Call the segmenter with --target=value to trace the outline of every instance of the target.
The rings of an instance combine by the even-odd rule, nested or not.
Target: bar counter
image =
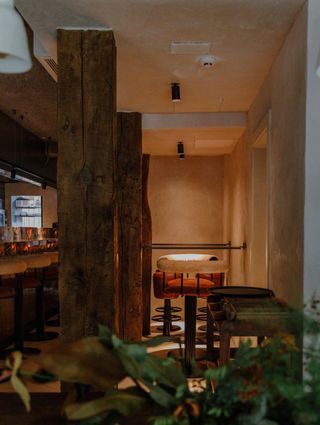
[[[58,244],[57,233],[57,229],[45,228],[24,228],[0,227],[0,261],[5,261],[6,258],[18,258],[22,259],[37,254],[49,255],[52,260],[52,263],[57,262],[58,258],[57,250]],[[1,300],[0,317],[0,349],[5,347],[12,342],[14,329],[13,327],[14,299],[5,299]],[[24,306],[23,311],[23,319],[25,326],[25,331],[29,331],[34,328],[36,316],[36,298],[34,289],[25,289],[23,302]],[[58,282],[53,279],[50,283],[45,285],[44,292],[47,319],[58,312]],[[50,268],[55,266],[51,265],[49,269],[50,274]]]

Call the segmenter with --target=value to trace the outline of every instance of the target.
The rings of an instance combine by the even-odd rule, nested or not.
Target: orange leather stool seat
[[[200,273],[200,278],[206,279],[211,281],[213,283],[213,287],[223,286],[224,284],[224,273]]]
[[[192,296],[207,297],[209,294],[209,289],[213,287],[213,282],[207,279],[199,278],[186,278],[182,281],[180,277],[176,279],[170,280],[166,289],[166,294],[175,294],[178,296]]]
[[[170,293],[166,291],[167,288],[170,282],[175,279],[181,277],[181,274],[177,273],[165,273],[158,271],[156,271],[153,276],[153,280],[154,296],[159,299],[173,299],[178,298],[180,294]]]

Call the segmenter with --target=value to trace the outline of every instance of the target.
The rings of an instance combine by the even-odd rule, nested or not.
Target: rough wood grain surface
[[[152,249],[144,246],[152,244],[152,226],[151,213],[148,198],[148,181],[149,171],[150,155],[143,155],[142,162],[142,247],[143,245],[142,254],[142,279],[143,301],[143,335],[146,336],[151,333],[151,328],[150,324],[151,318],[151,290],[152,268]]]
[[[65,340],[73,340],[96,332],[97,322],[114,327],[114,305],[116,277],[115,266],[116,247],[115,238],[116,219],[114,199],[115,142],[116,122],[116,49],[112,31],[59,29],[57,32],[58,44],[59,79],[58,84],[58,123],[59,145],[58,170],[58,201],[60,268],[59,276],[61,319],[62,330]]]
[[[141,113],[117,113],[117,126],[118,130],[117,137],[117,202],[119,222],[119,290],[120,322],[120,336],[127,340],[141,340],[142,336],[142,274],[141,251],[142,225],[142,144]]]

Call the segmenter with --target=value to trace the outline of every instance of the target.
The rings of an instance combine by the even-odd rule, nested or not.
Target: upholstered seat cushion
[[[59,255],[57,251],[53,252],[45,252],[44,255],[48,255],[49,256],[51,260],[51,264],[55,264],[59,262]]]
[[[157,262],[157,267],[160,271],[167,272],[195,273],[216,273],[227,272],[228,266],[226,262],[219,260],[218,261],[216,256],[207,254],[173,254],[160,257]]]
[[[28,269],[44,268],[50,266],[51,262],[51,260],[50,256],[42,254],[38,254],[40,255],[27,255],[20,258],[26,263]]]
[[[171,293],[166,292],[166,288],[171,280],[178,278],[182,275],[181,274],[171,273],[165,273],[157,271],[156,271],[153,276],[153,280],[154,294],[155,297],[161,299],[171,299],[178,298],[179,294]]]
[[[181,278],[177,278],[169,281],[165,291],[167,295],[168,294],[175,294],[178,296],[192,296],[207,297],[209,293],[209,289],[213,287],[214,283],[209,280],[201,278],[199,280],[199,287],[197,278],[189,278],[183,279],[182,283]]]
[[[27,265],[26,264],[23,260],[19,259],[9,259],[5,258],[0,260],[0,276],[11,275],[15,274],[22,273],[27,269]]]
[[[15,295],[15,289],[13,287],[7,286],[0,286],[0,299],[13,298]]]
[[[200,273],[200,278],[206,279],[211,281],[212,282],[214,287],[223,286],[224,284],[224,273]]]

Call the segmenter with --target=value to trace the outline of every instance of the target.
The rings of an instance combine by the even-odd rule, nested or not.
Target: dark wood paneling
[[[49,159],[46,157],[45,142],[41,139],[35,136],[25,129],[15,121],[4,114],[0,112],[0,159],[10,163],[15,166],[20,167],[49,180],[56,181],[57,167],[57,162],[56,158]]]

